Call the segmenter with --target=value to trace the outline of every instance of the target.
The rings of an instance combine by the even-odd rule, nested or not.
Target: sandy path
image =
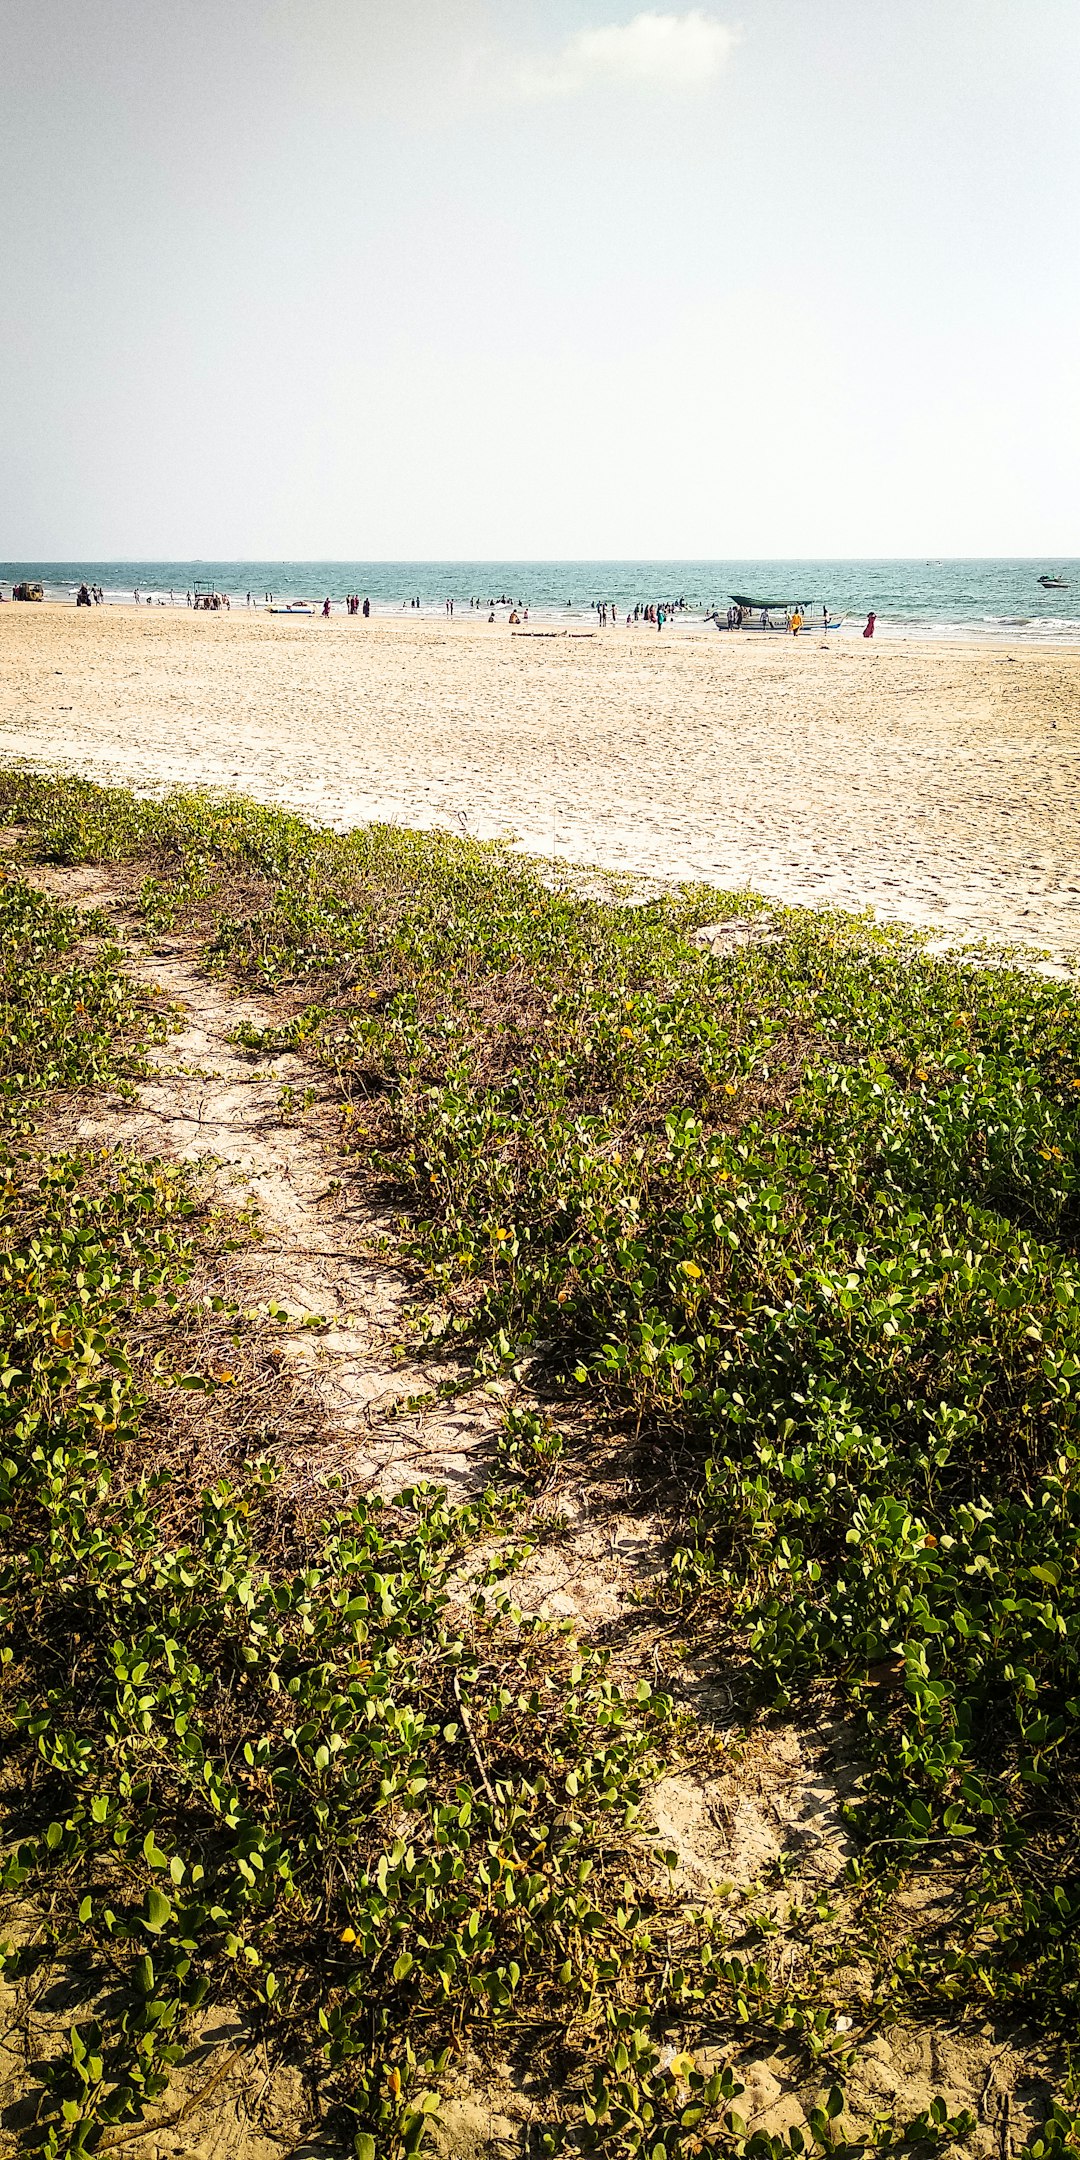
[[[484,837],[512,830],[530,849],[615,868],[757,889],[792,901],[874,907],[885,917],[1044,946],[1060,957],[1080,951],[1080,652],[923,645],[760,641],[711,632],[611,631],[584,638],[513,637],[505,625],[280,621],[260,616],[8,606],[0,612],[0,754],[142,786],[208,781],[346,825],[370,819],[460,826]]]
[[[223,1288],[263,1312],[273,1303],[301,1325],[283,1328],[276,1354],[320,1413],[312,1456],[293,1459],[292,1471],[313,1470],[319,1482],[336,1473],[353,1489],[391,1494],[426,1476],[460,1495],[488,1478],[499,1404],[474,1387],[460,1401],[437,1400],[440,1382],[467,1377],[462,1360],[423,1361],[405,1352],[410,1333],[402,1276],[373,1255],[380,1242],[392,1245],[395,1227],[355,1199],[352,1163],[311,1125],[282,1114],[282,1088],[290,1083],[298,1095],[313,1075],[296,1055],[251,1051],[231,1039],[240,1023],[268,1027],[274,1014],[256,999],[235,996],[200,968],[194,941],[140,938],[106,869],[38,866],[22,874],[68,906],[107,907],[131,972],[167,1000],[174,1024],[163,1047],[148,1050],[149,1071],[130,1103],[106,1096],[86,1106],[76,1128],[78,1140],[110,1143],[201,1165],[216,1199],[239,1212],[253,1206],[260,1241],[231,1255]]]
[[[404,1279],[393,1263],[399,1225],[357,1197],[354,1161],[332,1144],[325,1116],[313,1124],[282,1112],[282,1088],[289,1084],[298,1096],[317,1075],[296,1054],[251,1050],[232,1039],[242,1022],[263,1029],[274,1022],[272,1003],[236,994],[200,966],[197,939],[145,937],[106,866],[21,865],[19,874],[69,907],[107,909],[130,972],[167,1000],[172,1023],[165,1045],[147,1050],[148,1070],[130,1102],[106,1096],[88,1101],[76,1125],[77,1138],[198,1164],[215,1198],[235,1211],[254,1210],[260,1241],[231,1253],[219,1289],[262,1313],[273,1303],[300,1324],[282,1328],[275,1354],[317,1412],[311,1454],[290,1457],[291,1471],[321,1484],[337,1475],[349,1490],[394,1495],[420,1478],[445,1485],[455,1500],[476,1493],[497,1474],[496,1442],[506,1398],[535,1410],[544,1407],[519,1381],[474,1382],[470,1354],[418,1355]],[[626,1511],[622,1476],[580,1479],[559,1498],[564,1530],[543,1540],[513,1588],[522,1609],[599,1625],[621,1617],[658,1563],[656,1520]],[[438,1391],[448,1380],[456,1388],[449,1400]]]

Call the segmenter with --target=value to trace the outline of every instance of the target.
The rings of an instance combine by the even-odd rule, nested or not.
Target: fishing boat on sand
[[[270,603],[265,611],[273,615],[296,616],[312,617],[314,613],[314,605],[303,601],[291,601],[282,603]]]
[[[832,630],[840,628],[845,617],[832,618],[824,604],[798,601],[765,601],[743,594],[730,594],[730,598],[734,608],[740,611],[740,621],[733,627],[777,631],[789,630],[792,615],[798,611],[807,632],[815,629]]]

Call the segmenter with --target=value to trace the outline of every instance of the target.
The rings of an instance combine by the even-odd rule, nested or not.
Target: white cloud
[[[695,89],[716,78],[738,40],[739,32],[696,7],[683,15],[642,11],[627,23],[582,30],[573,35],[556,55],[546,61],[536,61],[518,73],[519,88],[533,96],[570,96],[597,84],[628,83],[664,89]]]

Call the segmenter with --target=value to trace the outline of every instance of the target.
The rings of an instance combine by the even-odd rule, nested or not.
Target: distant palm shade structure
[[[355,593],[370,600],[372,614],[443,614],[452,600],[456,618],[529,607],[530,617],[595,620],[601,607],[616,625],[637,607],[660,605],[684,620],[726,620],[731,605],[769,615],[771,628],[798,604],[808,631],[825,625],[854,635],[871,609],[890,633],[1022,642],[1080,642],[1080,613],[1074,613],[1073,593],[1080,590],[1080,562],[1038,559],[866,560],[489,560],[377,562],[357,560],[95,561],[84,558],[61,562],[18,560],[0,563],[0,589],[7,597],[15,585],[40,585],[46,600],[74,602],[81,583],[100,589],[105,603],[186,606],[189,593],[211,591],[236,607],[267,607],[299,617],[329,601],[336,614]]]

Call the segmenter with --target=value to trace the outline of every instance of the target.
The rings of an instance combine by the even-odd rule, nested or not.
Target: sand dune
[[[281,619],[136,609],[83,610],[9,605],[0,610],[0,754],[142,787],[201,782],[236,789],[337,824],[377,819],[461,827],[483,837],[513,831],[529,849],[611,868],[755,889],[792,901],[875,908],[883,917],[1045,947],[1058,959],[1080,954],[1080,651],[893,643],[761,641],[710,631],[609,630],[589,638],[515,637],[504,624]]]

